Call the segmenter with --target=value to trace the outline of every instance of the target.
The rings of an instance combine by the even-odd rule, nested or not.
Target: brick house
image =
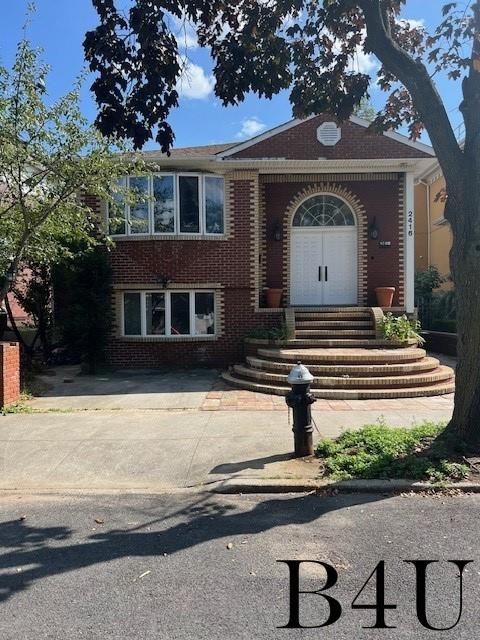
[[[125,219],[110,225],[116,245],[111,254],[114,278],[114,304],[116,322],[108,350],[109,361],[116,366],[154,367],[161,365],[229,365],[244,357],[244,335],[256,327],[278,326],[291,308],[362,309],[376,305],[375,287],[395,286],[394,307],[413,313],[414,239],[414,180],[432,161],[433,149],[395,133],[371,134],[367,123],[355,117],[338,125],[331,116],[321,115],[287,123],[247,141],[173,150],[169,157],[156,151],[143,152],[146,160],[156,164],[155,174],[128,178],[130,187],[150,193],[151,199],[125,209]],[[281,308],[266,308],[265,288],[282,289]]]

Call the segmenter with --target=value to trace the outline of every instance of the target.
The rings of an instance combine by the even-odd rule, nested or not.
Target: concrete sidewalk
[[[202,411],[193,409],[160,411],[133,410],[24,414],[0,416],[0,489],[149,489],[157,491],[195,486],[237,478],[288,479],[305,479],[317,477],[317,463],[291,460],[292,437],[286,411]],[[433,410],[389,411],[314,411],[314,417],[322,436],[337,436],[345,429],[374,422],[382,417],[393,426],[406,426],[426,420],[449,420],[450,408]]]

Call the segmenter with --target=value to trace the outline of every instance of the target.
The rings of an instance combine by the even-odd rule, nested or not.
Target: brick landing
[[[313,406],[314,411],[413,411],[444,410],[453,409],[454,394],[422,398],[383,400],[332,400],[318,399]],[[207,395],[201,407],[205,411],[244,411],[261,410],[270,411],[274,410],[286,411],[285,399],[280,396],[270,395],[243,390],[233,389],[220,380]]]

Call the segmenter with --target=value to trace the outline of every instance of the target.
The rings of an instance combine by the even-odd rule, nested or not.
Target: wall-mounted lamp
[[[272,232],[272,236],[273,240],[277,241],[281,241],[282,239],[282,225],[278,222],[273,225]]]
[[[374,217],[372,222],[370,224],[368,229],[369,231],[369,235],[370,239],[375,240],[377,240],[379,236],[379,229],[376,222],[376,217]]]
[[[168,287],[173,281],[167,274],[162,274],[159,278],[160,281],[162,285],[163,289],[167,289]]]

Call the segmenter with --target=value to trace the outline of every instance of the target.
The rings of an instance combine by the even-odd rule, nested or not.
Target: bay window
[[[115,236],[132,235],[222,235],[225,231],[225,209],[224,178],[219,176],[184,173],[178,174],[167,173],[148,176],[132,176],[122,179],[122,186],[132,192],[135,204],[126,204],[119,193],[115,195],[115,203],[109,212],[109,225],[110,233]]]
[[[153,176],[153,233],[175,233],[175,200],[174,195],[175,191],[174,182],[174,175]]]
[[[199,184],[199,178],[196,176],[179,175],[178,180],[179,204],[179,211],[180,233],[200,233],[200,207]]]
[[[215,336],[215,294],[211,291],[182,291],[170,290],[168,291],[154,291],[124,292],[122,301],[123,307],[123,328],[122,332],[124,336],[163,336],[167,337],[184,336]]]
[[[148,200],[149,194],[149,179],[145,176],[129,177],[129,188],[133,193],[137,201],[135,204],[130,206],[130,234],[144,234],[149,232],[149,204]]]
[[[224,230],[224,183],[223,178],[212,176],[205,176],[205,229],[207,234],[223,234]]]

